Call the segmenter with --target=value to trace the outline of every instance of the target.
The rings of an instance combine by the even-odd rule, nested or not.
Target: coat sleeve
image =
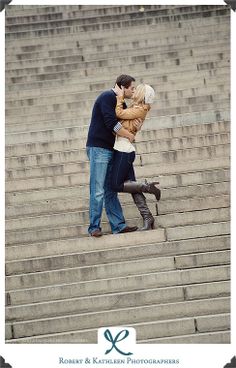
[[[132,107],[125,109],[123,107],[123,100],[122,98],[117,96],[116,99],[117,99],[116,110],[115,110],[117,118],[126,120],[126,119],[130,120],[139,118],[144,119],[146,115],[146,111],[141,107]]]
[[[103,118],[104,123],[107,128],[108,129],[112,131],[118,122],[115,111],[116,103],[116,97],[111,95],[105,94],[107,95],[104,95],[100,102],[100,107]]]

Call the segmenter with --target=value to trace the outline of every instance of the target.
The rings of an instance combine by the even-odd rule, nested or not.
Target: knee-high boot
[[[157,201],[159,201],[161,196],[161,192],[160,189],[155,186],[155,184],[159,184],[158,182],[154,182],[148,183],[146,180],[145,183],[139,183],[135,181],[128,181],[124,183],[124,187],[123,192],[132,193],[147,193],[154,194],[156,198]]]
[[[143,193],[132,193],[132,195],[134,202],[136,205],[143,219],[143,227],[140,229],[138,230],[142,231],[149,230],[154,228],[154,218],[152,214],[147,205],[145,195],[144,197]]]

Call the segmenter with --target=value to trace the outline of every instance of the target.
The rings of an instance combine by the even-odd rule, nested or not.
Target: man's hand
[[[113,87],[114,92],[118,95],[117,96],[124,98],[124,88],[122,85],[121,88],[116,84],[114,88]]]
[[[138,118],[134,120],[134,125],[137,131],[139,131],[141,128],[143,124],[143,120],[140,118]]]

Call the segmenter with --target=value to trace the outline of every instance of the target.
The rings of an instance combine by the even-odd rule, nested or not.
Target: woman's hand
[[[116,84],[113,90],[114,90],[114,92],[118,95],[116,96],[124,98],[124,88],[122,85],[121,88]]]
[[[141,130],[143,124],[143,120],[140,118],[136,118],[138,119],[135,119],[133,123],[135,128],[136,128],[137,131]]]
[[[128,138],[131,144],[132,143],[135,141],[135,136],[131,133],[129,133]]]

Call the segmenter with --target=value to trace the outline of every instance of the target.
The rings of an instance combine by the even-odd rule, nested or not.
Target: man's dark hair
[[[125,87],[126,88],[128,88],[135,79],[131,76],[123,74],[119,76],[118,76],[116,80],[116,84],[121,88],[121,85]]]

